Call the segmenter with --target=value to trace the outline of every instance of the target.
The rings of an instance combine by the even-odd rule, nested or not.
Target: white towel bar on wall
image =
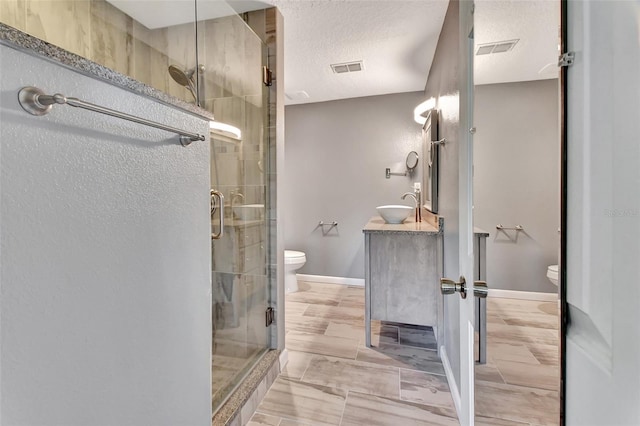
[[[187,146],[196,140],[205,141],[205,136],[200,134],[182,130],[163,124],[97,105],[72,97],[66,97],[61,94],[47,95],[40,89],[32,86],[22,87],[18,94],[18,99],[21,106],[24,110],[33,115],[40,116],[48,114],[54,104],[63,104],[88,110],[137,123],[178,134],[180,138],[180,142],[183,146]]]

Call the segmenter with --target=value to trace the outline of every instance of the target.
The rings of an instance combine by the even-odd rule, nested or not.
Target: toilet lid
[[[292,258],[305,257],[305,253],[303,252],[291,250],[285,250],[285,258]]]

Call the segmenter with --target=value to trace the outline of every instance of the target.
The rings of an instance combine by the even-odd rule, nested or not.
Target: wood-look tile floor
[[[559,310],[557,302],[545,302],[511,299],[489,299],[487,301],[487,363],[483,365],[476,365],[476,424],[543,425],[557,425],[559,421]],[[484,417],[481,422],[477,421],[480,417]]]
[[[436,343],[431,329],[390,323],[373,322],[372,349],[364,346],[364,288],[321,283],[299,282],[300,291],[286,296],[286,344],[289,354],[289,362],[260,404],[249,425],[295,426],[308,425],[457,425],[458,421],[442,364],[436,352]],[[553,366],[553,328],[539,328],[517,321],[527,319],[538,325],[550,326],[552,322],[531,306],[524,306],[528,310],[515,315],[522,306],[510,302],[504,307],[498,302],[488,304],[490,313],[489,338],[497,343],[496,347],[489,346],[489,363],[478,374],[477,424],[551,424],[552,402],[557,406],[557,390],[551,390],[550,370]],[[533,386],[522,386],[530,374]],[[518,363],[523,363],[526,371],[520,371]]]

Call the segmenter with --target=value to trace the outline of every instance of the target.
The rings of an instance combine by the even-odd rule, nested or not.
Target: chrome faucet
[[[408,196],[412,197],[414,199],[415,203],[415,207],[418,208],[418,200],[416,194],[415,194],[411,192],[405,192],[401,197],[403,200]]]
[[[419,190],[415,190],[412,194],[412,192],[408,192],[404,193],[400,198],[404,200],[408,195],[414,199],[415,203],[415,221],[417,222],[421,222],[421,207],[420,192]]]

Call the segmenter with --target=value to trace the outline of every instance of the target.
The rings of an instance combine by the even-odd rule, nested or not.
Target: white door
[[[636,1],[567,1],[567,50],[575,52],[575,63],[567,69],[567,232],[566,283],[569,320],[566,338],[565,420],[567,425],[640,425],[640,30],[640,4]]]
[[[444,276],[451,282],[459,282],[463,277],[466,282],[466,298],[459,297],[459,293],[444,295],[445,329],[444,347],[441,347],[441,355],[461,425],[473,425],[474,417],[474,307],[473,284],[474,273],[472,191],[472,154],[473,101],[473,2],[462,1],[458,4],[460,8],[459,51],[459,116],[458,131],[455,139],[447,142],[447,150],[457,150],[458,162],[458,207],[449,205],[440,212],[445,219],[445,260]]]

